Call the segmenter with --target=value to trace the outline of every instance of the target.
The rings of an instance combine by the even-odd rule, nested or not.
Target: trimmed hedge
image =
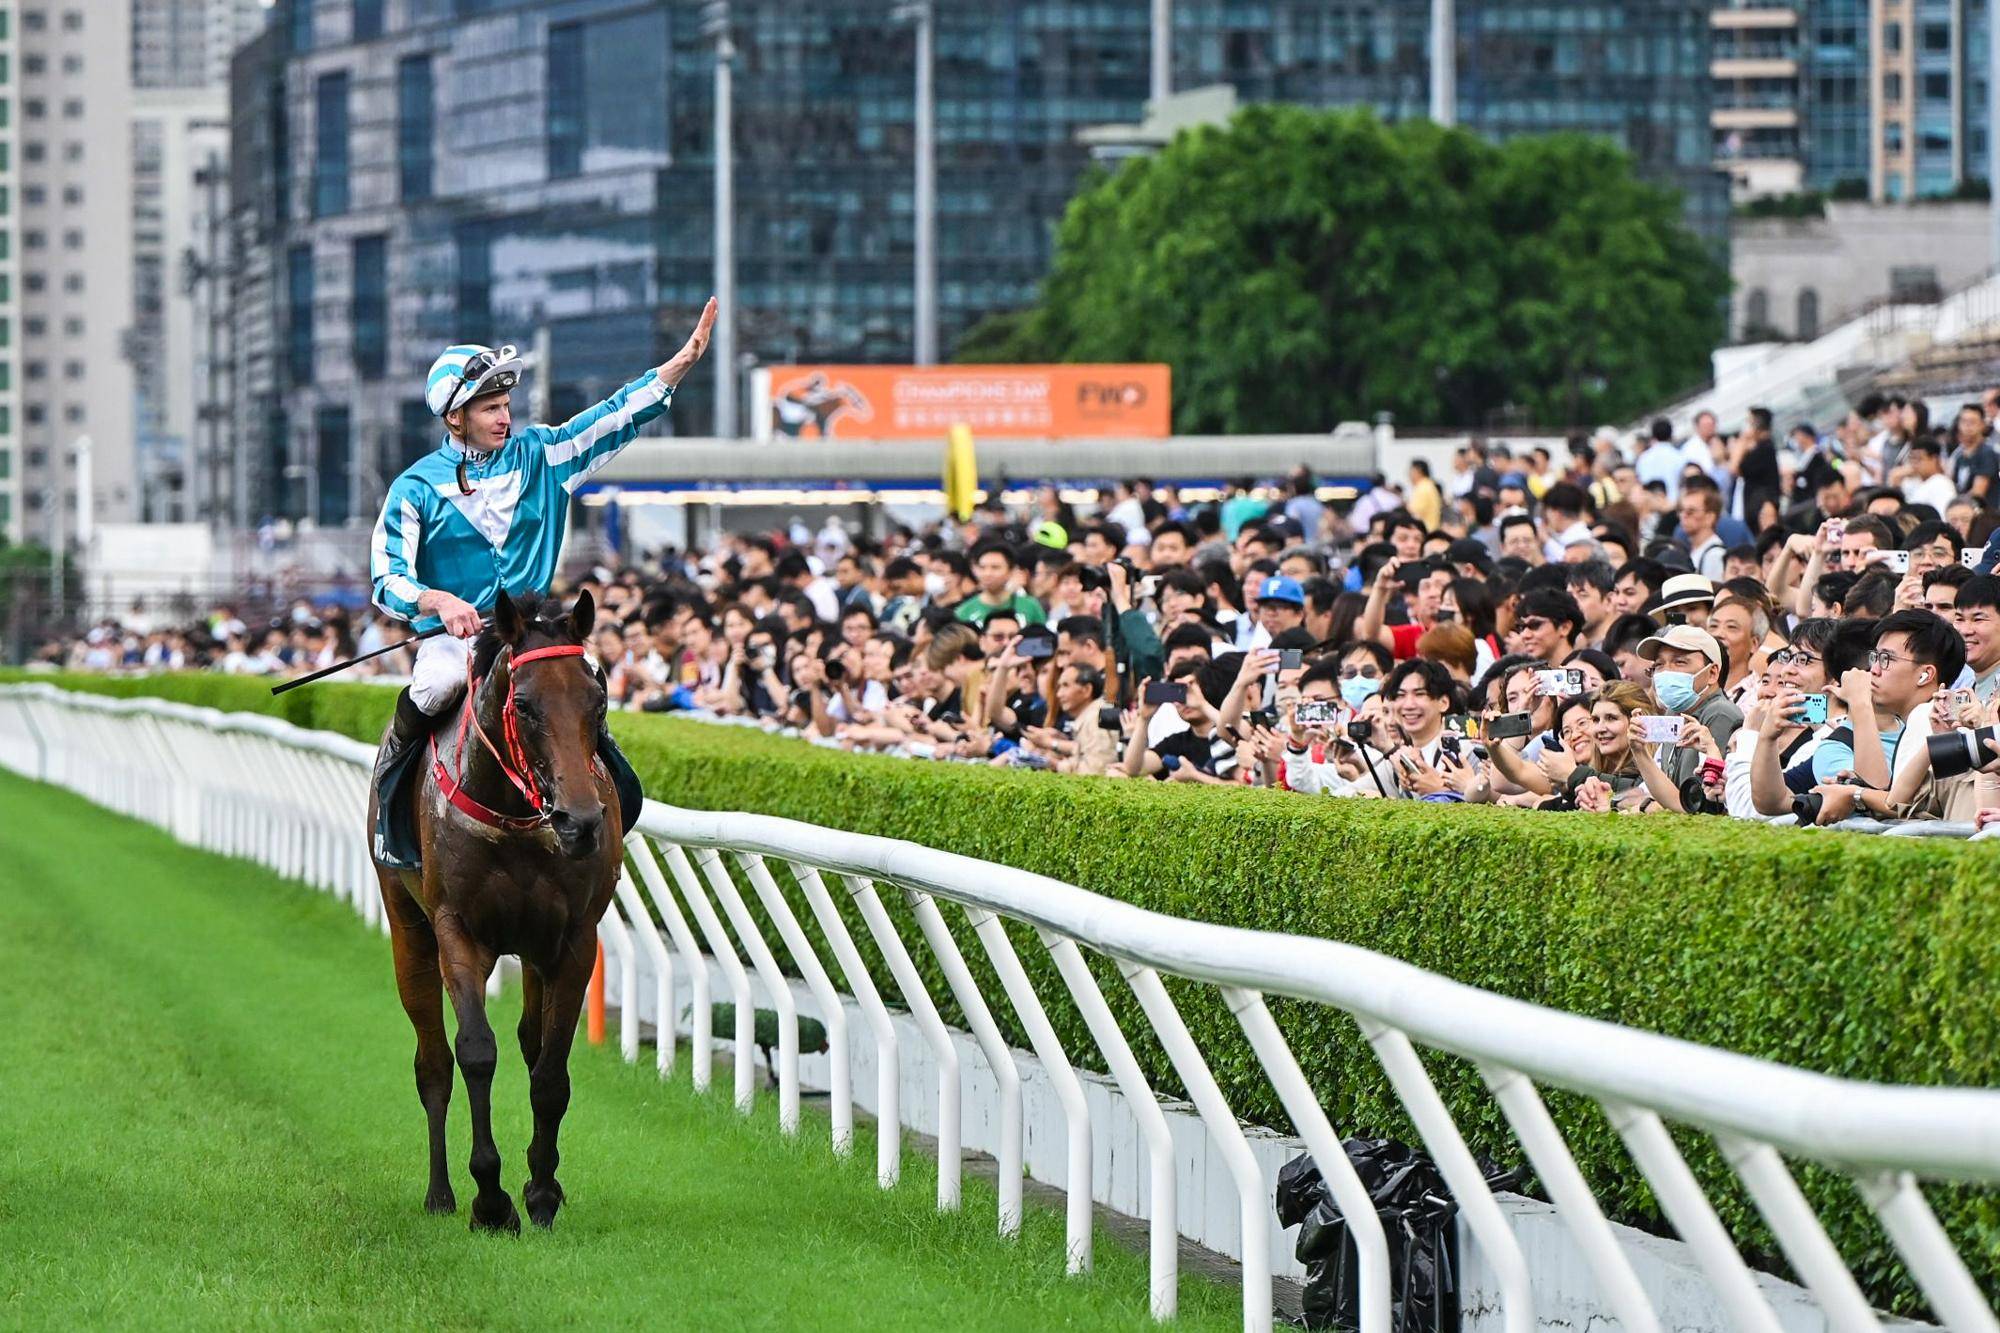
[[[1049,875],[1168,914],[1263,930],[1341,939],[1497,993],[1852,1079],[1949,1086],[2000,1086],[2000,853],[1989,845],[1776,830],[1712,818],[1559,816],[1508,809],[1309,799],[1283,793],[1099,780],[847,754],[784,738],[653,715],[618,714],[612,724],[652,796],[681,806],[761,812],[927,844]],[[382,687],[328,683],[274,698],[254,679],[184,675],[143,678],[35,677],[73,688],[271,713],[373,742],[394,697]],[[1319,1006],[1277,1000],[1272,1007],[1341,1132],[1409,1137],[1414,1133],[1350,1019]],[[1878,1228],[1845,1181],[1810,1166],[1799,1172],[1837,1244],[1877,1298],[1905,1311],[1922,1310]],[[1652,1198],[1604,1117],[1579,1099],[1551,1093],[1550,1106],[1610,1213],[1661,1230]],[[1289,1123],[1215,991],[1177,984],[1174,992],[1237,1112],[1269,1126]],[[1430,1070],[1475,1150],[1505,1161],[1520,1158],[1504,1119],[1468,1064],[1430,1054]],[[1933,1188],[1930,1196],[1985,1290],[2000,1290],[2000,1197]],[[1683,1130],[1677,1135],[1724,1217],[1748,1249],[1772,1262],[1769,1237],[1705,1140]],[[1094,1060],[1096,1048],[1067,1004],[1049,1005],[1070,1052]],[[1041,951],[1023,931],[1018,946],[1046,1001],[1064,995]],[[1145,1031],[1128,991],[1107,971],[1105,989],[1131,1033]],[[1134,1045],[1160,1087],[1178,1085],[1161,1050],[1146,1040]],[[983,971],[980,948],[961,931],[969,961]],[[880,968],[857,922],[857,941]]]

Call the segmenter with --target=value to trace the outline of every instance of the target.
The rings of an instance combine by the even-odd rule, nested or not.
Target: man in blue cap
[[[1301,584],[1292,578],[1281,575],[1272,575],[1260,581],[1256,593],[1258,626],[1247,646],[1252,649],[1267,647],[1275,637],[1288,629],[1299,627],[1305,622],[1306,598]]]
[[[690,338],[675,355],[559,426],[533,426],[514,432],[510,396],[524,369],[512,346],[452,345],[437,358],[428,376],[425,401],[446,432],[439,446],[392,481],[372,542],[371,571],[375,606],[421,632],[442,625],[447,632],[423,641],[378,761],[377,776],[387,771],[462,694],[471,641],[503,589],[514,599],[535,599],[550,590],[565,533],[568,503],[575,490],[668,408],[673,392],[706,351],[716,314],[716,301],[709,299]]]

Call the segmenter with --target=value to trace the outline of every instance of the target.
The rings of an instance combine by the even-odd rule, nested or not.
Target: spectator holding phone
[[[1874,646],[1869,655],[1868,703],[1872,708],[1893,781],[1886,791],[1856,766],[1861,783],[1825,783],[1815,789],[1823,801],[1814,813],[1821,823],[1835,823],[1851,814],[1866,813],[1881,817],[1909,817],[1910,807],[1924,797],[1931,772],[1925,739],[1931,734],[1931,702],[1945,680],[1956,679],[1966,660],[1963,639],[1950,624],[1927,610],[1894,611],[1874,626]],[[1862,706],[1857,693],[1845,696],[1851,717],[1857,717]]]
[[[1719,687],[1727,672],[1726,654],[1712,633],[1689,625],[1671,625],[1639,646],[1639,655],[1653,663],[1652,690],[1663,712],[1686,715],[1702,725],[1719,749],[1727,746],[1744,718]],[[1699,774],[1702,756],[1698,749],[1673,745],[1656,757],[1676,788]]]
[[[1961,634],[1966,650],[1966,670],[1955,683],[1958,687],[1971,689],[1981,704],[1992,704],[2000,690],[2000,576],[1976,575],[1959,585],[1948,617]]]
[[[1139,721],[1127,742],[1123,768],[1128,777],[1148,776],[1164,780],[1222,785],[1235,763],[1233,747],[1220,735],[1218,713],[1201,692],[1197,681],[1203,668],[1191,661],[1174,668],[1167,683],[1144,681],[1140,694]],[[1148,742],[1148,727],[1156,713],[1169,706],[1177,712],[1184,727],[1156,744]]]

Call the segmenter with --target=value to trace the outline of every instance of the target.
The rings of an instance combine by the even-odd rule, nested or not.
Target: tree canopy
[[[1702,379],[1725,324],[1726,273],[1682,219],[1678,195],[1638,179],[1629,156],[1610,141],[1578,135],[1532,136],[1498,144],[1419,120],[1387,126],[1373,112],[1262,105],[1242,110],[1227,127],[1186,131],[1156,156],[1135,159],[1084,188],[1066,209],[1038,304],[976,325],[957,347],[961,361],[1162,361],[1174,369],[1175,428],[1182,433],[1317,432],[1385,410],[1407,425],[1481,425],[1504,409],[1554,427],[1630,416]]]

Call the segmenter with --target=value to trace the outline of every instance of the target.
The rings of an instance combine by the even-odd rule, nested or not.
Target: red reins
[[[467,693],[460,720],[457,750],[458,774],[451,773],[437,752],[436,737],[431,742],[434,775],[442,793],[454,807],[484,824],[512,831],[529,831],[548,823],[551,816],[521,738],[515,697],[514,672],[532,662],[551,658],[584,656],[587,649],[580,645],[555,645],[511,656],[508,690],[502,713],[502,734],[508,753],[503,756],[476,718],[480,681],[473,676],[473,656],[467,656]],[[466,792],[463,779],[466,764],[468,728],[479,737],[506,778],[535,813],[530,816],[507,816],[491,809]]]

